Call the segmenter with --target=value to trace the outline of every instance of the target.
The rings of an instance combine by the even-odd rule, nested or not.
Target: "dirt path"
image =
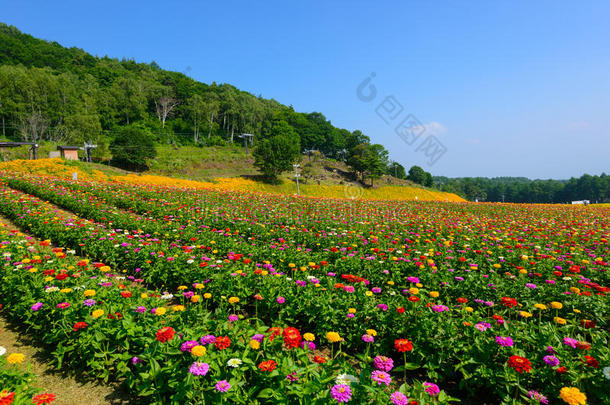
[[[129,404],[128,395],[118,385],[108,384],[91,380],[67,371],[60,371],[54,368],[51,361],[49,352],[36,344],[35,337],[20,330],[20,325],[16,325],[10,322],[6,315],[6,309],[1,309],[0,314],[0,345],[6,348],[7,354],[16,352],[24,354],[25,362],[16,366],[25,371],[29,364],[30,370],[37,376],[33,386],[43,392],[55,394],[58,398],[52,403],[58,405],[76,405]],[[0,215],[0,226],[4,229],[20,229],[7,219]]]

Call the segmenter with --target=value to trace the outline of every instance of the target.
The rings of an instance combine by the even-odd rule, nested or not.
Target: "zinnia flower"
[[[216,349],[221,350],[227,349],[231,345],[231,341],[229,337],[228,337],[218,336],[220,337],[216,337],[214,344]]]
[[[337,384],[331,388],[331,395],[333,399],[337,400],[338,403],[349,402],[352,396],[352,392],[350,386],[342,384]]]
[[[343,340],[340,335],[336,332],[328,332],[326,335],[327,340],[332,343],[334,343],[339,342]]]
[[[377,382],[378,385],[384,384],[388,387],[392,380],[390,375],[384,371],[374,370],[371,375],[371,379],[376,382]]]
[[[526,358],[514,355],[508,359],[508,366],[514,369],[519,373],[521,374],[524,372],[530,372],[532,368],[531,365],[530,361]]]
[[[23,362],[24,360],[24,355],[20,353],[13,353],[9,355],[8,355],[6,359],[7,363],[12,364],[18,364]]]
[[[548,355],[543,357],[543,360],[546,364],[554,367],[559,365],[560,362],[558,358],[552,355]]]
[[[394,363],[392,359],[385,356],[376,356],[374,359],[374,367],[378,370],[384,371],[387,372],[391,371],[394,366]]]
[[[156,334],[156,340],[162,343],[166,343],[174,337],[175,333],[174,329],[171,327],[164,327],[160,329],[159,329]]]
[[[48,404],[52,402],[56,399],[56,395],[48,393],[45,393],[34,396],[32,399],[32,403],[36,404],[37,405]]]
[[[390,399],[393,405],[408,405],[408,397],[402,393],[398,391],[395,392],[390,395]]]
[[[216,383],[215,388],[217,392],[227,392],[231,387],[231,385],[225,380],[221,380]]]
[[[562,400],[570,405],[582,405],[586,404],[586,400],[587,398],[585,394],[581,392],[578,388],[574,387],[563,387],[560,391],[560,395],[559,395]]]
[[[396,339],[394,345],[394,346],[397,351],[402,353],[411,351],[413,350],[413,346],[411,341],[407,339]]]
[[[266,360],[268,361],[261,362],[258,366],[259,369],[266,372],[270,372],[274,370],[277,366],[277,363],[273,360]]]
[[[436,384],[429,382],[424,382],[423,385],[426,392],[427,393],[431,396],[437,396],[440,392],[440,388]]]
[[[189,367],[189,372],[194,375],[197,376],[205,376],[209,370],[209,364],[205,363],[195,362]]]

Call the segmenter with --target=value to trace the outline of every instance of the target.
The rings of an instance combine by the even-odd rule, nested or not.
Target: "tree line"
[[[578,178],[572,178],[568,180],[532,180],[521,177],[509,177],[487,178],[482,177],[470,178],[460,178],[434,177],[435,184],[440,190],[455,193],[471,201],[509,202],[520,203],[565,203],[580,200],[588,200],[592,203],[610,201],[610,176],[602,172],[601,176],[585,174]]]

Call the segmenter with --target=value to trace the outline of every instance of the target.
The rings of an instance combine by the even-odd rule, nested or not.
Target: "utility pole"
[[[247,134],[245,133],[238,136],[244,139],[245,153],[247,156],[248,152],[248,142],[250,139],[250,143],[254,135],[252,134]]]
[[[293,164],[293,166],[295,170],[295,176],[297,188],[297,194],[300,195],[299,180],[300,175],[298,172],[298,168],[301,166],[298,164]]]

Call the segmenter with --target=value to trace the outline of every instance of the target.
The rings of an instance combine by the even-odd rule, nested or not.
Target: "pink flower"
[[[281,296],[280,296],[275,300],[280,304],[286,303],[285,302],[285,298]]]

